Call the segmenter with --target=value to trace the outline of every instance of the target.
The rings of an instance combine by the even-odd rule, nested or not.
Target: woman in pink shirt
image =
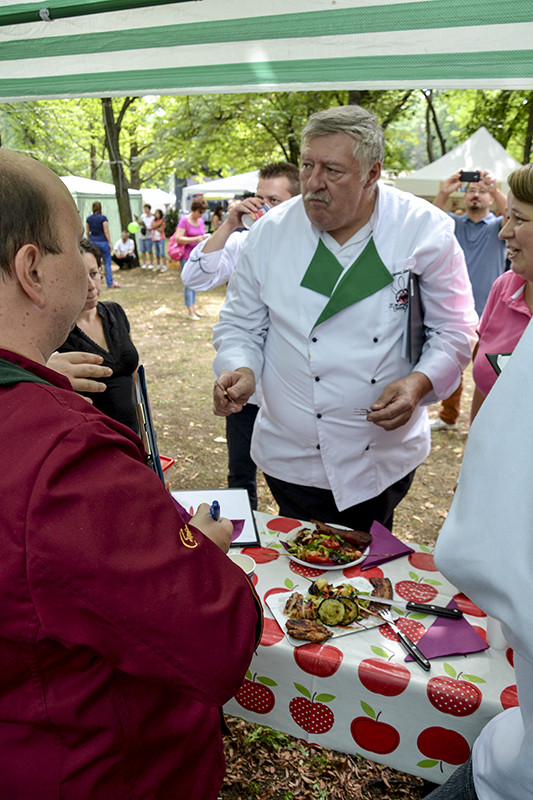
[[[191,211],[188,216],[184,216],[179,220],[177,229],[175,233],[175,240],[180,244],[185,245],[185,251],[181,262],[183,266],[188,259],[191,252],[198,243],[208,236],[205,232],[205,225],[202,215],[206,211],[208,206],[206,201],[203,198],[192,200]],[[185,303],[189,318],[197,321],[200,317],[197,312],[195,304],[196,300],[196,291],[186,288],[184,292]]]
[[[511,264],[511,270],[500,276],[493,285],[480,321],[479,330],[480,337],[473,364],[473,374],[475,385],[471,414],[473,420],[496,379],[497,374],[485,354],[511,353],[520,339],[533,313],[533,164],[527,164],[513,171],[508,178],[510,190],[507,202],[506,222],[499,235],[507,243],[507,256]]]

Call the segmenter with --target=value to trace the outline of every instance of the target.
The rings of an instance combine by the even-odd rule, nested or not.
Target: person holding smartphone
[[[465,214],[449,213],[455,224],[455,235],[465,255],[465,259],[474,297],[476,311],[480,318],[494,282],[506,269],[505,244],[499,237],[505,212],[506,196],[498,187],[495,178],[486,170],[467,172],[460,170],[451,175],[443,184],[433,203],[438,207],[445,211],[450,196],[465,185],[464,178],[479,178],[466,183],[465,197]],[[443,400],[437,418],[430,423],[433,431],[457,429],[457,422],[460,412],[462,382],[450,397]],[[496,215],[490,209],[495,203]]]

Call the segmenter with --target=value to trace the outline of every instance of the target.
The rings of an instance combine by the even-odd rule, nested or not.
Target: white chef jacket
[[[386,385],[409,374],[413,368],[427,375],[434,388],[425,398],[426,404],[448,396],[459,383],[460,375],[470,359],[477,319],[463,255],[453,235],[453,220],[426,201],[380,183],[373,219],[343,246],[311,225],[299,196],[272,209],[252,227],[228,287],[226,301],[214,330],[215,373],[247,366],[262,380],[263,400],[254,429],[251,452],[253,460],[265,473],[289,482],[332,490],[339,511],[376,496],[420,464],[429,453],[430,441],[426,410],[418,406],[407,424],[393,431],[386,431],[354,413],[354,408],[367,408],[378,399]],[[347,270],[372,237],[381,258],[391,274],[394,282],[314,327],[329,298],[299,285],[315,252],[320,237]],[[419,274],[428,337],[419,361],[414,367],[403,356],[403,340],[406,327],[406,303],[401,301],[410,269]]]
[[[457,488],[451,508],[437,542],[435,557],[439,569],[489,615],[501,621],[506,640],[513,649],[518,694],[520,706],[511,708],[492,719],[481,732],[473,748],[473,773],[476,792],[480,800],[523,800],[531,796],[533,783],[533,643],[531,613],[528,597],[533,575],[533,493],[531,489],[533,470],[533,416],[531,412],[533,392],[533,323],[530,322],[510,359],[485,400],[471,427]]]
[[[234,270],[239,256],[248,234],[248,230],[233,231],[227,239],[223,248],[214,252],[204,253],[203,251],[208,239],[201,241],[192,251],[188,260],[182,269],[181,278],[185,287],[196,291],[207,291],[229,281]]]

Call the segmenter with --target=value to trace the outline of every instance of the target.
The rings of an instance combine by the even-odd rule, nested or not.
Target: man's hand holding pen
[[[241,367],[234,371],[225,371],[220,374],[214,384],[214,413],[218,416],[228,416],[231,414],[240,412],[248,400],[255,390],[255,378],[252,370],[246,367]]]

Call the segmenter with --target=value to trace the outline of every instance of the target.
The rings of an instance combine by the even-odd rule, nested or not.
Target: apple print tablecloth
[[[430,673],[425,673],[415,662],[405,662],[406,654],[387,625],[345,636],[320,644],[291,645],[271,613],[265,600],[271,594],[296,590],[305,594],[310,583],[304,578],[323,575],[332,583],[341,583],[344,577],[387,577],[392,581],[395,596],[446,605],[454,597],[472,626],[485,638],[486,616],[439,573],[427,548],[412,545],[416,552],[361,573],[360,566],[326,573],[302,567],[281,555],[276,530],[286,531],[306,523],[255,512],[262,547],[242,549],[257,561],[254,584],[265,610],[264,632],[243,686],[225,708],[227,713],[345,753],[357,754],[388,766],[441,784],[469,756],[471,745],[485,724],[503,709],[518,704],[511,650],[488,649],[475,654],[432,659]],[[406,612],[398,624],[417,642],[436,617]]]

